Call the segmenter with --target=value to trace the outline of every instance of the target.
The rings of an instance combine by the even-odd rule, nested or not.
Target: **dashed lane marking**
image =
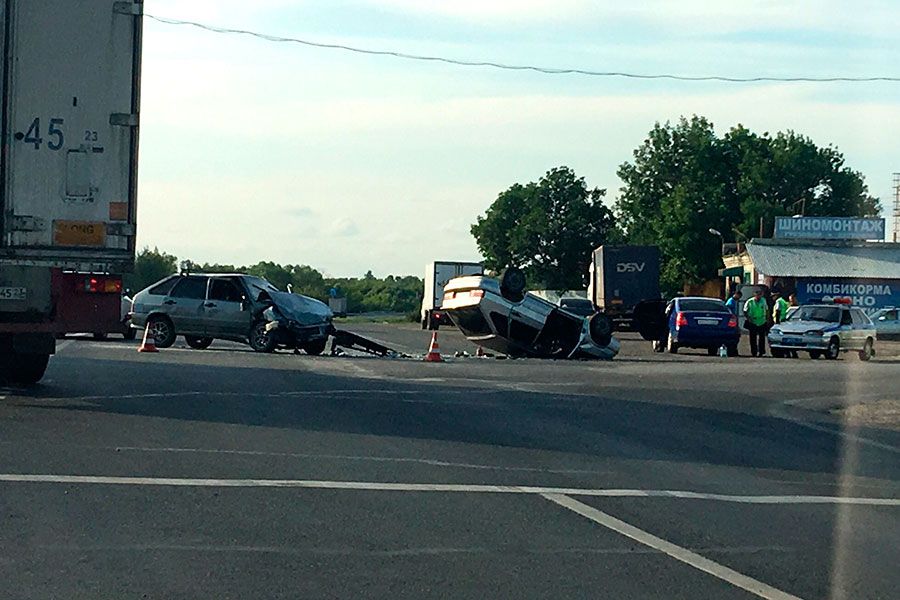
[[[0,482],[90,485],[160,486],[185,487],[284,488],[372,491],[519,494],[555,495],[601,497],[654,498],[704,500],[748,504],[791,505],[816,504],[859,505],[893,507],[900,507],[900,498],[822,496],[812,495],[732,495],[677,490],[603,489],[477,484],[409,483],[312,480],[258,479],[214,479],[102,476],[37,474],[0,474]]]
[[[577,514],[646,546],[662,552],[675,559],[762,598],[769,600],[801,600],[796,596],[789,594],[753,578],[740,573],[704,557],[692,551],[656,536],[563,494],[541,493],[542,497]]]

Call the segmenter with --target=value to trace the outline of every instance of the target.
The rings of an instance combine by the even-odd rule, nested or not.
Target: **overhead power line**
[[[559,68],[511,64],[488,61],[463,60],[437,56],[411,54],[396,51],[368,49],[339,44],[319,42],[297,38],[279,36],[246,30],[213,26],[197,22],[160,17],[145,13],[145,17],[164,24],[193,27],[214,33],[249,36],[270,42],[283,43],[292,43],[311,47],[344,51],[368,55],[392,57],[407,60],[435,62],[467,67],[483,67],[514,71],[527,71],[555,75],[579,75],[595,77],[612,77],[649,80],[671,80],[691,82],[705,82],[748,83],[766,82],[793,83],[813,82],[817,83],[838,82],[864,83],[869,82],[900,82],[900,77],[890,76],[873,76],[861,77],[839,76],[820,77],[810,76],[769,76],[737,77],[717,75],[693,76],[670,74],[647,74],[619,71],[599,71],[571,68]]]

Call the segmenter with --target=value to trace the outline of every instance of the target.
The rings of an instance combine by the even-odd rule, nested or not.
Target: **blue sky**
[[[251,263],[261,260],[312,265],[331,275],[420,273],[429,259],[478,259],[468,227],[508,185],[537,179],[550,168],[566,164],[614,199],[620,185],[615,173],[655,123],[697,113],[711,118],[721,132],[739,122],[758,132],[792,129],[843,151],[850,166],[864,173],[872,193],[891,206],[891,172],[900,170],[900,83],[775,85],[657,82],[513,72],[404,61],[215,34],[147,21],[145,27],[139,220],[139,241],[197,261]],[[900,75],[900,48],[894,28],[900,17],[900,4],[893,2],[774,1],[738,3],[648,1],[636,6],[580,0],[456,0],[448,3],[419,0],[191,0],[150,0],[145,10],[155,15],[333,43],[452,57],[558,67],[694,75]]]

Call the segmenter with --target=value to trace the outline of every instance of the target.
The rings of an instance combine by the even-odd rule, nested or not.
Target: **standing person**
[[[780,291],[777,290],[772,293],[773,300],[772,319],[775,324],[779,324],[786,320],[788,310],[791,305],[788,301],[783,298]]]
[[[733,293],[733,294],[725,303],[726,306],[730,311],[733,315],[737,316],[738,314],[739,303],[742,297],[742,293],[739,289]]]
[[[768,305],[764,297],[764,292],[762,288],[757,288],[751,298],[746,301],[743,308],[745,316],[745,326],[749,332],[750,336],[750,341],[751,355],[755,357],[761,357],[765,355],[766,334],[768,329],[769,313]]]

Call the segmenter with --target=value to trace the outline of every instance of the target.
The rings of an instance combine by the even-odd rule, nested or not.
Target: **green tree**
[[[587,187],[584,178],[580,178],[568,167],[559,167],[548,172],[536,183],[516,184],[500,194],[484,215],[478,218],[471,231],[484,258],[486,267],[496,271],[512,264],[524,269],[532,287],[540,286],[550,289],[571,289],[585,286],[592,250],[601,244],[613,242],[618,237],[612,212],[604,204],[605,190]]]
[[[124,276],[124,287],[136,293],[167,276],[177,272],[177,257],[159,251],[157,247],[151,249],[145,247],[136,254],[134,271]]]
[[[664,290],[670,293],[681,289],[684,283],[696,283],[715,277],[720,266],[720,239],[709,232],[712,227],[725,235],[725,241],[735,241],[738,232],[748,238],[756,234],[761,218],[766,235],[771,234],[775,216],[794,214],[844,216],[874,216],[881,210],[878,200],[870,196],[862,176],[845,166],[843,156],[833,147],[818,147],[808,138],[792,132],[758,135],[738,124],[722,137],[716,136],[712,122],[694,115],[691,119],[682,118],[677,124],[656,124],[642,145],[633,152],[633,160],[620,166],[618,173],[624,185],[614,208],[629,243],[659,245],[663,260],[661,276]]]

